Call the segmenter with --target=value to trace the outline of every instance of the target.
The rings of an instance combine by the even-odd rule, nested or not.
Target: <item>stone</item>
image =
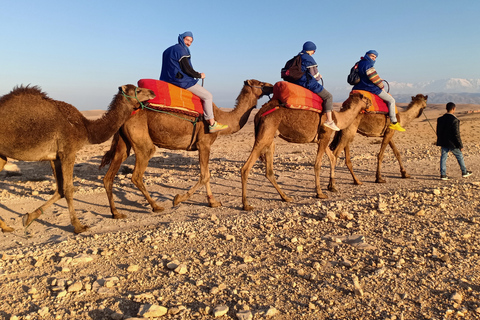
[[[252,320],[253,318],[253,316],[250,310],[243,310],[245,311],[241,311],[237,313],[236,312],[236,316],[238,320]]]
[[[180,264],[180,262],[178,260],[174,260],[167,263],[167,268],[171,270],[175,270]]]
[[[74,283],[68,287],[67,292],[77,292],[82,290],[83,288],[83,283],[78,281]]]
[[[168,309],[165,307],[157,305],[147,304],[143,304],[145,305],[141,305],[139,311],[138,315],[143,317],[150,318],[157,317],[161,317],[167,313]]]
[[[265,316],[267,317],[271,317],[276,315],[280,312],[274,307],[268,307],[270,308],[266,311]]]
[[[458,292],[454,292],[450,298],[450,300],[451,300],[458,304],[461,304],[463,300],[463,296]]]
[[[131,272],[136,272],[141,268],[137,265],[130,265],[129,267],[128,265],[127,272],[133,273]]]
[[[220,317],[226,314],[229,310],[228,306],[224,305],[219,305],[221,306],[216,306],[213,311],[213,314],[215,318]]]
[[[188,271],[187,266],[184,264],[180,264],[174,271],[179,274],[186,274]]]

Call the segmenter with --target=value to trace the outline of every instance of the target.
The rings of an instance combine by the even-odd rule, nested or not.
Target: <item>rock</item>
[[[184,264],[180,264],[174,271],[179,274],[186,274],[188,271],[187,266]]]
[[[71,263],[74,265],[82,263],[87,263],[93,261],[93,257],[91,255],[85,254],[80,254],[78,255],[73,257]]]
[[[462,294],[458,292],[454,292],[450,298],[450,300],[451,300],[458,304],[461,304],[463,300],[463,298]]]
[[[132,272],[136,272],[141,268],[137,265],[130,265],[129,267],[128,265],[127,272],[134,273]]]
[[[111,319],[116,320],[122,320],[124,317],[125,316],[121,313],[120,313],[115,312],[111,314],[110,317]]]
[[[148,318],[158,317],[162,317],[164,315],[168,312],[167,308],[162,306],[149,304],[143,304],[145,305],[141,305],[138,314],[140,316]]]
[[[238,320],[252,320],[253,318],[253,316],[250,310],[243,310],[245,311],[241,311],[237,313],[236,312],[236,316]]]
[[[270,308],[266,311],[265,316],[268,317],[272,317],[278,314],[280,312],[274,307],[268,307]]]
[[[74,283],[68,287],[67,292],[77,292],[82,290],[83,286],[82,282],[78,281]]]
[[[180,264],[180,262],[178,260],[174,260],[167,263],[167,268],[171,270],[175,270]]]
[[[215,318],[220,317],[226,314],[229,310],[228,306],[224,305],[220,305],[222,306],[218,306],[213,309],[213,314]]]

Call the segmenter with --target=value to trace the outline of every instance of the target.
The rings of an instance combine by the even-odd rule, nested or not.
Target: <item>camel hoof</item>
[[[378,183],[386,183],[386,180],[381,178],[377,178],[375,182]]]
[[[181,195],[177,194],[179,195],[176,195],[173,202],[173,206],[176,206],[184,200],[181,199]]]
[[[403,175],[402,173],[402,178],[407,179],[411,177],[409,174],[405,173]]]
[[[281,199],[283,199],[283,201],[288,202],[292,202],[293,200],[294,199],[289,197],[285,197]]]
[[[320,199],[328,199],[328,196],[322,193],[323,194],[317,194],[317,196],[316,197]]]
[[[164,207],[156,206],[158,207],[152,208],[152,211],[156,213],[157,213],[161,212],[165,210]]]
[[[114,219],[126,219],[127,217],[127,215],[125,214],[119,213],[115,213],[117,214],[113,214],[112,217]]]
[[[254,210],[254,207],[249,205],[244,205],[243,209],[246,211],[250,211]]]
[[[354,185],[362,185],[364,184],[360,181],[354,181]]]
[[[77,234],[87,231],[90,228],[87,226],[75,226],[74,229],[74,233]]]
[[[7,232],[12,232],[16,229],[14,229],[10,227],[7,226],[2,228],[2,232],[6,233]]]
[[[335,188],[337,187],[330,186],[332,187],[328,187],[328,190],[331,192],[337,193],[339,191]]]
[[[25,228],[31,221],[29,213],[26,213],[22,218],[22,223]]]
[[[209,206],[212,208],[221,207],[222,205],[222,203],[217,201],[213,202],[209,202]]]

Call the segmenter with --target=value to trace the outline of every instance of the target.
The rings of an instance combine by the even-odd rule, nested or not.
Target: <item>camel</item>
[[[96,120],[88,120],[73,106],[64,102],[51,99],[36,86],[22,86],[14,88],[11,92],[0,99],[0,172],[4,167],[8,158],[26,161],[50,161],[54,176],[56,180],[57,188],[53,196],[33,212],[25,214],[23,218],[23,225],[26,227],[43,213],[45,209],[65,196],[75,234],[86,231],[89,227],[79,223],[73,204],[73,172],[76,153],[86,144],[99,144],[109,139],[120,127],[134,110],[142,106],[141,101],[146,101],[155,97],[152,90],[138,88],[133,85],[123,85],[114,97],[106,113],[100,118]]]
[[[250,114],[255,107],[259,98],[273,93],[273,85],[255,80],[246,80],[237,99],[235,109],[227,113],[214,106],[214,116],[220,123],[228,125],[228,129],[215,133],[208,133],[208,127],[206,121],[200,121],[195,124],[180,118],[175,113],[169,114],[146,110],[142,110],[128,120],[114,136],[110,150],[103,157],[101,167],[110,164],[109,168],[104,178],[104,184],[111,208],[112,218],[117,219],[126,218],[125,214],[118,212],[114,203],[112,190],[114,178],[122,163],[129,156],[132,146],[136,155],[135,164],[131,180],[142,193],[151,206],[153,212],[160,212],[165,210],[152,199],[143,182],[143,176],[149,162],[155,151],[155,146],[172,150],[198,151],[200,170],[200,176],[198,182],[184,194],[177,194],[174,199],[173,204],[175,206],[191,197],[198,188],[205,185],[209,207],[218,207],[222,204],[214,198],[210,185],[210,172],[208,166],[211,146],[219,135],[231,134],[240,130],[246,123]]]
[[[2,229],[2,232],[13,232],[14,230],[14,229],[8,226],[4,221],[0,219],[0,229]]]
[[[410,178],[405,169],[402,163],[400,153],[394,143],[393,138],[395,131],[388,128],[390,121],[389,117],[385,114],[361,113],[357,117],[350,125],[349,127],[336,133],[334,138],[330,146],[336,161],[340,152],[343,150],[345,151],[345,162],[354,180],[354,184],[361,185],[362,183],[354,174],[350,156],[350,150],[349,145],[353,140],[356,132],[368,137],[383,137],[382,143],[377,158],[376,183],[386,183],[381,174],[381,166],[386,146],[389,144],[398,161],[402,178]],[[403,128],[416,118],[420,117],[427,105],[427,101],[428,97],[418,93],[414,98],[414,95],[406,110],[397,114],[397,118]],[[337,192],[334,179],[334,170],[331,170],[330,181],[329,180],[328,191]]]
[[[317,154],[314,169],[317,198],[324,199],[328,197],[322,192],[320,184],[320,172],[322,159],[325,151],[329,157],[331,166],[333,165],[333,156],[327,147],[333,132],[334,131],[322,125],[326,118],[326,116],[313,111],[298,110],[280,107],[280,101],[275,99],[265,104],[255,116],[255,140],[253,148],[250,155],[241,170],[242,192],[243,209],[249,211],[255,209],[247,203],[247,183],[248,175],[256,160],[261,156],[265,155],[266,171],[265,175],[275,188],[283,200],[287,202],[293,201],[280,188],[275,179],[273,168],[274,138],[278,129],[279,136],[287,142],[296,143],[318,143]],[[359,112],[368,108],[371,104],[370,100],[359,93],[354,95],[347,109],[342,112],[332,112],[335,122],[339,128],[346,128],[356,117]],[[262,116],[263,113],[274,108],[279,108],[266,116]]]

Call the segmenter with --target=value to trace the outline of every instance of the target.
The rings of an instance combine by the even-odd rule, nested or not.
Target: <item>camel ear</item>
[[[426,95],[425,98],[426,101],[428,99],[428,95]]]
[[[128,86],[124,85],[120,87],[119,88],[119,92],[125,92],[126,94],[127,87]]]

